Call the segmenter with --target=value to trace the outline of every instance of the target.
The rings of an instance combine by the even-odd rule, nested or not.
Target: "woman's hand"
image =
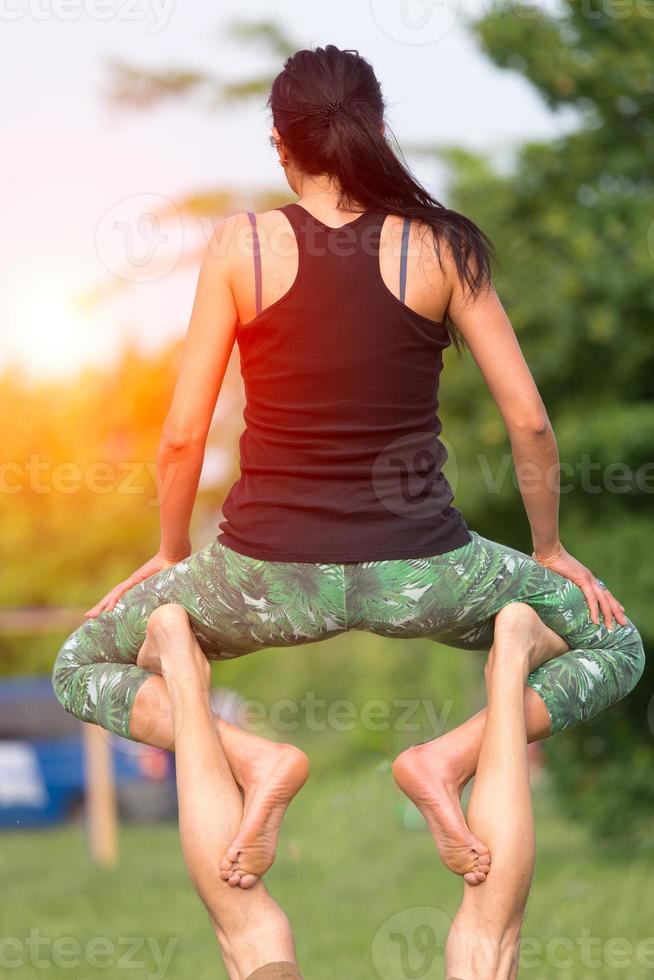
[[[531,555],[536,561],[579,586],[585,596],[590,612],[592,621],[599,625],[600,613],[604,618],[605,626],[611,631],[613,619],[621,625],[627,625],[628,621],[624,614],[624,608],[612,594],[591,571],[560,546],[560,551],[554,559],[544,556],[537,556],[536,551]]]
[[[126,579],[120,583],[109,592],[93,607],[83,614],[88,618],[96,618],[101,612],[112,610],[121,597],[133,587],[147,578],[159,572],[176,564],[188,555],[174,559],[170,559],[158,552],[154,557],[150,559],[141,566]]]

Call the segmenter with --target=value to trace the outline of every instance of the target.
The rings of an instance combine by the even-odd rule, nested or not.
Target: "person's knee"
[[[529,655],[530,646],[528,642],[512,642],[513,634],[519,634],[532,643],[538,635],[537,630],[545,631],[546,627],[540,618],[537,611],[529,604],[520,600],[513,600],[503,606],[494,616],[493,640],[485,666],[485,673],[487,682],[495,667],[500,663],[522,664]]]
[[[89,623],[85,623],[71,634],[65,641],[58,652],[53,667],[51,675],[51,681],[54,692],[58,700],[65,710],[79,718],[85,720],[75,697],[75,692],[84,672],[89,666],[88,656],[83,656],[84,635]]]
[[[51,681],[56,697],[66,710],[70,710],[69,693],[73,675],[82,665],[76,653],[76,630],[64,643],[60,649],[54,663],[51,676]]]
[[[624,695],[629,694],[636,686],[641,679],[645,670],[646,660],[646,656],[643,643],[642,638],[638,630],[632,625],[629,646],[624,651],[624,661],[627,667],[622,673],[624,684]]]

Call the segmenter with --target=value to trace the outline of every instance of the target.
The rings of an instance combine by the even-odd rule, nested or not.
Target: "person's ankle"
[[[244,928],[240,925],[233,928],[221,927],[214,919],[212,923],[224,958],[228,960],[236,974],[249,979],[263,964],[290,963],[294,957],[294,946],[289,922],[284,912],[269,895],[263,895],[256,921],[251,928]]]
[[[460,753],[448,744],[445,738],[441,736],[433,740],[418,744],[412,748],[413,757],[418,763],[428,765],[431,770],[436,770],[447,783],[453,783],[462,788],[469,780],[474,773],[469,772]]]

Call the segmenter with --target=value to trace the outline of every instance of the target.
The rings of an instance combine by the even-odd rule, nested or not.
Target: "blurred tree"
[[[493,237],[502,264],[495,279],[551,416],[564,464],[561,515],[562,538],[567,547],[608,583],[640,629],[647,649],[651,649],[654,633],[651,559],[652,545],[654,345],[651,330],[654,307],[654,101],[654,21],[634,6],[622,9],[565,0],[555,18],[529,5],[494,10],[473,26],[484,48],[498,66],[524,74],[553,109],[574,106],[580,118],[577,129],[550,142],[523,146],[509,174],[494,174],[483,159],[453,151],[448,154],[454,176],[451,205],[473,216]],[[590,822],[601,835],[647,839],[654,802],[651,692],[654,673],[650,662],[643,679],[631,696],[591,723],[547,745],[553,777],[569,810]],[[529,540],[514,483],[506,478],[490,493],[488,477],[499,473],[509,447],[497,413],[491,416],[474,367],[466,358],[445,387],[450,439],[457,448],[459,502],[468,519],[483,532],[529,551]]]

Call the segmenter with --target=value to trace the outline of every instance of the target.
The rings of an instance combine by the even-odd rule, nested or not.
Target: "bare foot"
[[[502,664],[521,667],[525,680],[530,673],[543,663],[568,651],[570,647],[566,641],[547,626],[529,604],[516,600],[504,606],[495,616],[494,629],[494,636],[487,667],[493,667]]]
[[[151,614],[147,622],[146,637],[138,653],[136,662],[139,667],[158,674],[174,673],[179,680],[186,675],[189,680],[200,678],[208,686],[211,673],[209,662],[200,647],[191,627],[187,612],[181,605],[171,603],[158,606]]]
[[[460,797],[465,781],[461,781],[455,764],[444,754],[439,752],[438,740],[410,748],[400,754],[395,760],[392,767],[393,775],[398,786],[418,808],[428,824],[443,863],[456,874],[462,875],[468,884],[477,885],[485,881],[490,868],[490,854],[486,845],[472,834],[466,823],[460,801]]]
[[[444,864],[455,873],[462,875],[469,885],[478,885],[485,880],[490,869],[490,854],[487,846],[474,836],[467,825],[460,801],[461,792],[471,773],[463,774],[460,760],[456,753],[455,731],[447,733],[447,749],[441,738],[406,750],[393,762],[393,774],[399,787],[415,804],[426,819]],[[567,651],[570,646],[543,623],[533,608],[523,602],[512,602],[499,611],[495,619],[494,639],[488,664],[499,662],[523,671],[525,677],[540,664]]]
[[[309,774],[309,759],[300,749],[288,744],[271,743],[264,753],[253,759],[242,779],[244,790],[244,805],[243,818],[237,835],[228,848],[220,863],[220,876],[231,885],[249,889],[268,870],[274,861],[281,822],[288,805],[304,784]]]

